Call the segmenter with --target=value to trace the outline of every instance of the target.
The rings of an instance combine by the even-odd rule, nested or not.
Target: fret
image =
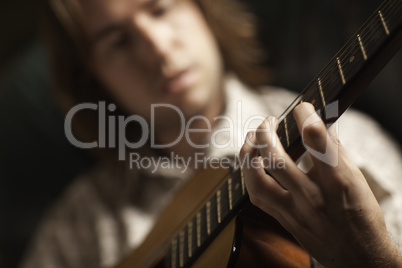
[[[245,187],[244,176],[243,169],[240,169],[241,175],[241,184],[242,192],[242,196],[245,196]]]
[[[362,40],[359,34],[358,33],[357,37],[359,44],[363,57],[365,61],[367,60],[367,56]]]
[[[388,27],[389,26],[387,26],[381,11],[379,9],[378,13],[383,26],[386,34],[389,35],[390,33]]]
[[[342,68],[341,62],[340,61],[338,56],[337,58],[337,65],[339,70],[339,74],[340,74],[342,80],[342,84],[345,85],[346,83],[346,82]]]
[[[193,220],[192,220],[188,223],[187,228],[188,244],[188,257],[190,258],[192,257],[193,249]]]
[[[285,146],[282,141],[282,144],[286,150],[290,147],[297,138],[299,135],[297,125],[293,117],[293,115],[292,111],[290,111],[285,115],[283,117],[283,127],[280,129],[278,126],[278,131],[281,135],[286,137],[286,142]]]
[[[285,116],[283,123],[284,121],[284,126],[285,130],[286,140],[287,148],[291,147],[290,146],[289,134],[288,130],[288,126],[286,117]]]
[[[338,61],[340,62],[344,53],[350,53],[347,51],[341,51],[336,58],[336,63],[329,64],[317,77],[311,84],[306,95],[308,95],[308,101],[312,103],[316,110],[325,109],[329,102],[335,98],[337,94],[342,88],[344,86],[345,80],[343,80],[342,82],[342,78],[345,79],[344,71],[350,70],[352,66],[348,64],[344,64],[346,68],[338,68]],[[341,61],[344,62],[344,60]]]
[[[197,228],[196,226],[197,238],[197,247],[200,247],[201,245],[201,212],[198,212],[196,216],[196,222]]]
[[[317,93],[319,89],[317,88],[316,90],[317,83],[311,83],[307,86],[308,90],[305,89],[306,92],[301,93],[303,94],[302,100],[301,98],[300,103],[304,102],[308,102],[312,104],[313,106],[317,108],[317,102],[316,98],[320,95],[315,93]],[[321,103],[321,100],[319,100],[319,103]],[[292,111],[294,108],[296,107],[292,107]],[[288,119],[288,125],[289,123],[289,117]]]
[[[232,198],[232,179],[231,176],[228,180],[228,188],[229,204],[229,210],[231,211],[233,209]]]
[[[337,54],[334,59],[336,60],[336,65],[329,68],[331,70],[325,70],[318,76],[321,81],[321,91],[323,92],[325,103],[324,107],[337,98],[337,95],[349,79],[349,78],[354,77],[361,68],[365,62],[364,56],[368,57],[369,52],[363,42],[362,36],[367,37],[367,30],[365,28],[361,33],[357,34],[358,38],[352,38]],[[370,44],[369,40],[365,40],[366,44]],[[381,26],[377,22],[376,27]],[[320,86],[316,79],[316,83],[320,88]],[[322,96],[321,101],[322,103]]]
[[[341,63],[342,70],[345,78],[345,80],[356,75],[359,70],[363,65],[365,61],[361,52],[360,51],[360,45],[356,39],[352,39],[349,44],[343,48],[339,54],[339,59]],[[323,85],[325,94],[326,100],[333,100],[336,98],[336,95],[331,93],[335,90],[332,88],[324,88],[327,86]]]
[[[210,235],[211,231],[211,201],[208,201],[206,205],[206,211],[207,227],[207,234]]]
[[[172,268],[178,267],[177,266],[177,237],[176,237],[172,240],[171,245],[171,264]]]
[[[179,234],[179,266],[182,267],[184,266],[184,243],[185,237],[185,233],[182,229]]]
[[[221,223],[221,192],[219,189],[216,194],[216,198],[217,210],[217,215],[218,223]]]
[[[384,32],[384,27],[381,21],[378,17],[378,13],[376,13],[375,20],[372,20],[364,30],[360,33],[360,35],[365,52],[368,58],[369,58],[376,53],[375,52],[378,48],[379,45],[381,41],[385,39],[387,36]]]
[[[318,78],[318,86],[320,94],[323,107],[324,108],[326,107],[326,103],[323,90],[322,83],[320,78]]]

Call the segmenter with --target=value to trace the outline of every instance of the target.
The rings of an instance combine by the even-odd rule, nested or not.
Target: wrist
[[[400,252],[395,244],[387,234],[386,238],[380,240],[374,245],[366,245],[367,252],[363,256],[362,260],[357,260],[357,264],[352,267],[371,267],[375,268],[382,267],[402,267],[402,256]]]

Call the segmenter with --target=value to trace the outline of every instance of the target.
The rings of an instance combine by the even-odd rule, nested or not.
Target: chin
[[[195,116],[202,116],[204,115],[208,105],[206,103],[198,101],[193,102],[189,101],[188,101],[181,107],[179,107],[183,113],[185,118],[188,119]]]
[[[210,84],[215,84],[210,82],[202,85],[199,84],[189,88],[186,90],[178,94],[170,96],[170,100],[166,100],[166,103],[173,105],[180,109],[184,116],[184,117],[188,119],[194,116],[202,116],[207,114],[209,109],[213,108],[214,105],[217,105],[220,100],[219,95],[220,90],[221,86],[212,85]]]
[[[209,89],[211,88],[206,89],[205,87],[201,87],[203,88],[198,88],[198,89],[187,96],[183,103],[182,110],[184,114],[188,117],[200,115],[205,115],[207,111],[218,99],[218,98],[213,96],[216,94]]]

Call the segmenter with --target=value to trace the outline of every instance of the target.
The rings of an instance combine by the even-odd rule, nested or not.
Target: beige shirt
[[[172,165],[168,167],[152,163],[146,168],[138,168],[134,164],[132,169],[125,170],[103,163],[90,172],[76,179],[49,213],[40,227],[21,267],[38,267],[42,268],[53,267],[110,267],[126,256],[144,240],[160,213],[183,182],[192,176],[194,169],[190,167]],[[356,111],[348,111],[339,121],[339,135],[341,141],[354,162],[361,168],[381,205],[391,236],[399,245],[402,240],[402,179],[402,158],[398,147],[379,125],[368,117]],[[271,115],[279,116],[295,98],[294,94],[282,89],[267,87],[257,91],[249,90],[235,78],[230,77],[225,81],[226,98],[225,119],[217,120],[216,130],[230,127],[230,119],[234,124],[234,134],[227,131],[214,136],[215,146],[211,142],[204,155],[221,157],[238,153],[248,130],[243,129],[252,117],[257,119],[250,122],[249,128],[255,128],[259,123],[258,119]],[[229,142],[229,146],[221,146]]]

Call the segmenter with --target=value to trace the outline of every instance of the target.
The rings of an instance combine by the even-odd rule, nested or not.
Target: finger
[[[318,189],[316,185],[306,178],[306,175],[297,169],[301,174],[302,179],[307,181],[291,192],[284,189],[278,184],[277,179],[270,176],[265,173],[264,167],[261,161],[247,161],[244,159],[247,154],[257,159],[257,151],[255,147],[256,137],[253,136],[246,142],[241,151],[242,166],[243,174],[250,197],[251,202],[278,220],[286,229],[290,231],[300,224],[302,224],[306,230],[312,227],[316,221],[317,216],[314,211],[315,197],[319,196]],[[293,178],[300,182],[300,177],[301,176]],[[298,196],[297,202],[294,201],[296,196]],[[283,173],[288,172],[285,169]]]
[[[247,137],[245,142],[240,152],[240,156],[242,172],[250,198],[251,202],[265,211],[270,214],[274,212],[273,207],[282,207],[286,202],[285,200],[287,191],[280,186],[272,177],[266,174],[261,163],[260,157],[258,157],[257,150],[255,147],[255,133],[250,132]]]
[[[285,151],[276,132],[278,122],[275,117],[268,117],[258,128],[256,132],[256,139],[259,146],[261,155],[264,160],[264,164],[265,168],[283,187],[292,191],[301,188],[303,184],[309,183],[309,181],[305,175],[296,165],[290,157]]]
[[[339,143],[334,141],[329,134],[325,125],[321,118],[317,114],[313,105],[305,102],[298,105],[294,110],[293,114],[298,127],[298,129],[305,147],[312,157],[314,164],[322,168],[331,170],[332,168],[337,166],[339,162]]]
[[[308,103],[303,103],[294,108],[294,117],[298,126],[299,131],[301,135],[305,146],[311,157],[314,166],[313,171],[316,172],[316,176],[309,176],[324,189],[328,189],[329,193],[333,191],[334,187],[337,189],[342,189],[348,186],[351,182],[351,178],[357,177],[352,174],[349,174],[350,172],[359,173],[358,169],[349,159],[343,147],[340,143],[338,138],[334,131],[328,132],[324,123],[315,111],[313,106]]]

